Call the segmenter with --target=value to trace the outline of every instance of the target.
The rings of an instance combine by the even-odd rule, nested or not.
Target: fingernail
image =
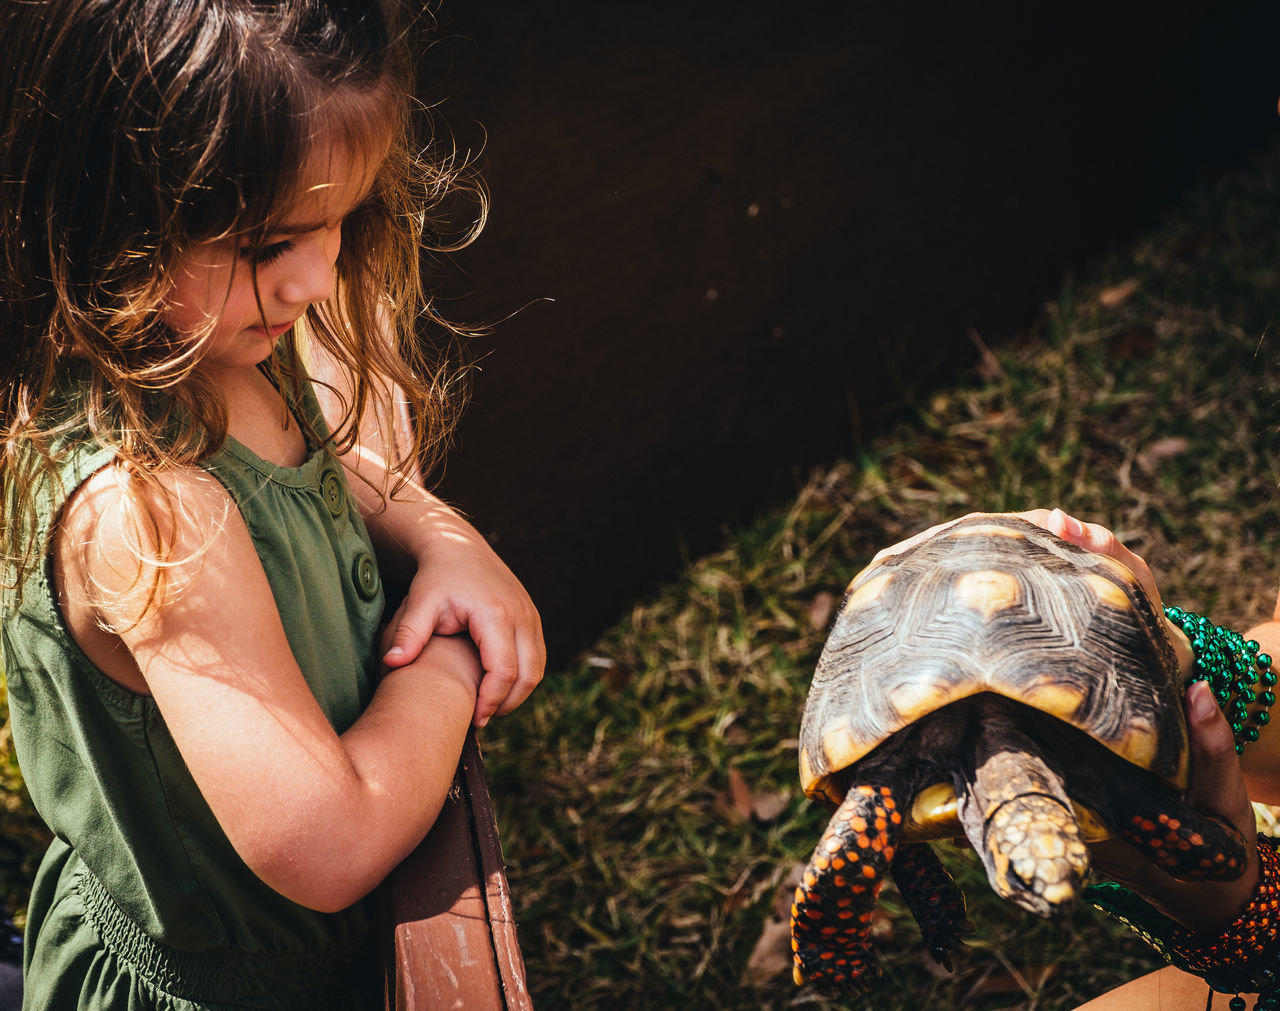
[[[1191,709],[1193,718],[1198,722],[1204,722],[1212,717],[1217,706],[1210,689],[1206,682],[1195,682],[1191,689]]]
[[[477,723],[477,728],[482,728],[486,726],[490,718],[486,716],[480,719]]]
[[[386,656],[388,658],[393,658],[398,657],[404,653],[403,647],[399,646],[393,646],[387,651]]]

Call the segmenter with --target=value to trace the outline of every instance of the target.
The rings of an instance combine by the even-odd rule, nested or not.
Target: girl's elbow
[[[242,859],[265,884],[286,898],[306,908],[325,913],[337,913],[352,906],[374,891],[429,830],[445,800],[441,796],[439,805],[428,805],[419,810],[420,821],[408,831],[384,834],[372,830],[368,822],[357,822],[355,830],[344,834],[338,826],[328,825],[322,834],[308,834],[302,838],[292,837],[283,844],[267,847],[257,852],[241,852]]]
[[[267,867],[251,868],[265,884],[289,900],[308,909],[323,913],[337,913],[354,905],[371,893],[382,880],[382,875],[360,872],[341,861],[335,861],[331,867],[318,867],[295,863],[286,869]]]

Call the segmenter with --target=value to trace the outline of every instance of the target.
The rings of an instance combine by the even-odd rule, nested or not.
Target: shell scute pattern
[[[984,691],[1019,700],[1070,723],[1122,757],[1181,787],[1185,774],[1186,728],[1167,714],[1178,709],[1176,663],[1154,611],[1133,576],[1119,564],[1081,550],[1028,523],[1010,518],[990,518],[956,525],[912,549],[868,566],[850,585],[817,668],[801,728],[806,793],[838,802],[844,797],[833,777],[913,721],[950,703]]]

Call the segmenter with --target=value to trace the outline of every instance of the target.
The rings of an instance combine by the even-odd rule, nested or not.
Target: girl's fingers
[[[1142,558],[1123,544],[1113,531],[1099,524],[1083,522],[1071,516],[1061,509],[1055,509],[1045,515],[1042,525],[1052,533],[1086,550],[1114,558],[1130,570],[1139,581],[1152,604],[1158,609],[1161,605],[1161,598],[1150,568]]]
[[[477,728],[485,726],[492,717],[506,711],[501,708],[511,693],[513,687],[519,681],[517,668],[506,666],[491,667],[486,664],[486,670],[479,690],[473,723]]]
[[[540,622],[537,622],[537,635],[517,635],[517,650],[519,658],[519,672],[516,680],[508,694],[497,710],[497,715],[506,715],[524,702],[538,685],[544,676],[546,656],[545,645],[542,637]]]
[[[481,658],[486,672],[477,705],[476,726],[483,726],[493,715],[506,715],[524,702],[541,681],[545,669],[546,653],[540,619],[533,608],[519,621],[506,621],[502,627],[494,626],[497,633],[496,648],[487,653],[488,640],[481,647]]]
[[[505,616],[487,612],[482,615],[471,615],[468,624],[469,632],[479,651],[484,673],[479,689],[473,725],[481,728],[496,713],[517,680],[519,673],[519,659],[514,628]]]
[[[479,652],[483,672],[473,722],[477,727],[482,726],[493,716],[508,713],[526,699],[543,677],[546,655],[540,620],[531,603],[519,616],[512,616],[503,605],[495,604],[478,611],[468,610],[466,604],[447,600],[438,601],[428,593],[415,599],[411,593],[395,612],[383,634],[380,645],[383,662],[388,668],[404,667],[418,656],[434,634],[469,633]]]

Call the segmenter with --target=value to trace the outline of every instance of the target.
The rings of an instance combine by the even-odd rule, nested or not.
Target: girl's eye
[[[262,247],[243,247],[238,251],[242,257],[251,261],[258,267],[263,267],[271,264],[293,248],[293,240],[285,240]]]

